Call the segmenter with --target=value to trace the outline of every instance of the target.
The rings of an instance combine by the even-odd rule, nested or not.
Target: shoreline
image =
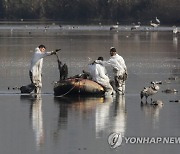
[[[132,26],[130,25],[118,25],[118,27],[112,30],[109,29],[113,26],[111,25],[58,25],[54,23],[50,24],[24,24],[26,23],[22,24],[16,23],[18,24],[0,24],[0,32],[4,32],[4,30],[13,32],[22,32],[20,31],[26,32],[27,30],[27,32],[31,30],[35,31],[39,32],[37,31],[43,30],[44,32],[65,31],[101,31],[120,32],[158,32],[156,31],[165,32],[172,32],[174,28],[176,28],[180,29],[180,27],[170,26],[166,26],[152,27],[148,25],[143,25],[136,29],[132,30],[131,31]]]

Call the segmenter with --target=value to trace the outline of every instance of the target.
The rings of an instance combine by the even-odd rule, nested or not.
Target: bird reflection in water
[[[178,47],[178,37],[177,36],[173,36],[173,45],[176,50]]]
[[[41,94],[38,94],[34,95],[23,95],[22,94],[21,99],[25,99],[29,101],[30,101],[31,105],[30,103],[30,117],[32,121],[32,128],[34,132],[36,141],[36,147],[39,149],[44,143],[44,133],[43,122],[42,105],[42,101]]]
[[[96,137],[102,137],[105,131],[110,131],[108,130],[112,131],[108,133],[114,132],[117,133],[122,133],[120,134],[124,135],[126,127],[126,113],[125,100],[125,96],[123,95],[117,95],[115,99],[110,99],[109,97],[107,100],[106,98],[104,103],[97,106],[96,109]]]
[[[159,121],[160,111],[161,110],[163,106],[163,102],[161,100],[157,100],[156,102],[155,100],[155,104],[153,103],[143,103],[141,100],[141,108],[143,112],[144,112],[146,117],[150,117],[152,120],[153,128],[157,128],[159,126],[157,125]]]

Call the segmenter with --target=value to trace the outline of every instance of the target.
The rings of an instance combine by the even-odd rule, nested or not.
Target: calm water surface
[[[48,153],[57,154],[90,154],[95,153],[102,154],[129,153],[142,154],[161,153],[165,154],[174,153],[179,153],[179,144],[127,144],[123,141],[123,145],[113,150],[108,143],[108,137],[112,132],[121,133],[126,137],[179,137],[180,125],[180,103],[168,102],[171,100],[180,100],[179,92],[175,94],[168,94],[160,92],[169,88],[180,90],[180,36],[175,36],[169,31],[132,31],[134,32],[126,31],[92,30],[72,30],[57,29],[51,32],[47,29],[46,31],[41,29],[37,31],[33,29],[24,30],[5,29],[1,28],[0,33],[0,153],[7,154],[50,154]],[[43,85],[42,94],[37,96],[20,95],[19,91],[11,88],[28,84],[30,82],[28,72],[31,58],[34,50],[39,44],[45,44],[50,51],[60,47],[62,51],[58,53],[62,62],[67,64],[69,68],[69,76],[81,73],[87,66],[87,64],[94,60],[99,56],[103,56],[105,60],[109,58],[109,47],[115,46],[119,54],[123,56],[126,62],[128,68],[129,76],[126,85],[126,95],[113,98],[55,98],[53,95],[53,82],[59,80],[59,74],[55,55],[44,59],[43,74]],[[160,85],[161,90],[152,98],[156,100],[162,100],[165,105],[154,107],[148,104],[141,105],[141,102],[139,94],[143,87],[149,85],[151,81],[169,81],[168,78],[177,76],[177,80]],[[107,67],[110,77],[112,77],[111,69]]]

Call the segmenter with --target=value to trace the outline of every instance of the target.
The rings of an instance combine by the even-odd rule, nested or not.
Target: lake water
[[[179,137],[180,125],[180,103],[174,102],[170,102],[170,100],[180,100],[179,92],[168,94],[161,92],[167,89],[175,89],[180,91],[180,35],[174,35],[170,32],[171,27],[166,27],[157,29],[134,31],[129,31],[128,27],[122,27],[117,31],[110,31],[108,26],[101,27],[97,26],[72,26],[58,27],[54,25],[48,28],[40,26],[16,25],[1,25],[0,28],[0,153],[7,154],[60,154],[93,154],[91,153],[106,154],[126,153],[142,154],[161,153],[165,154],[174,153],[179,153],[179,143],[136,143],[132,139],[130,143],[126,143],[125,137],[129,137],[133,139],[140,137],[147,137],[152,138]],[[28,72],[31,59],[34,48],[43,43],[49,51],[59,48],[63,49],[58,54],[62,62],[67,64],[69,68],[69,76],[81,73],[91,61],[102,55],[105,59],[109,59],[109,48],[112,46],[116,47],[118,53],[124,57],[128,70],[128,79],[126,83],[126,95],[112,98],[55,98],[53,95],[53,83],[59,79],[59,74],[57,64],[57,60],[55,56],[46,57],[44,60],[43,73],[43,84],[42,93],[35,98],[33,95],[20,95],[20,91],[12,89],[30,83]],[[163,100],[164,106],[154,106],[150,105],[150,97],[147,104],[141,104],[140,93],[144,86],[149,86],[151,81],[161,81],[163,82],[158,93],[152,97],[155,100]],[[118,148],[112,148],[108,143],[109,135],[113,133],[121,133],[123,136],[123,142]],[[107,68],[110,77],[112,78],[111,68]],[[169,80],[170,77],[176,77],[176,80]]]

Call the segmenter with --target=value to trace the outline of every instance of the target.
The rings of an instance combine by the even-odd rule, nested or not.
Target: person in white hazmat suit
[[[109,96],[113,95],[113,88],[110,84],[110,80],[106,73],[106,69],[105,69],[104,65],[99,63],[93,62],[92,64],[88,65],[89,68],[88,69],[90,74],[92,78],[92,80],[96,81],[98,83],[104,87],[105,91],[105,96]],[[103,61],[103,57],[99,57],[98,59],[99,61]]]
[[[127,68],[124,60],[121,56],[117,54],[115,47],[111,47],[110,50],[110,56],[111,56],[109,60],[107,61],[102,61],[104,62],[97,60],[94,62],[105,65],[110,65],[113,69],[115,84],[116,89],[115,90],[117,94],[121,94],[124,95],[125,93],[125,80],[126,80],[128,75],[127,72]]]
[[[45,52],[46,48],[44,45],[39,45],[39,47],[35,48],[35,52],[32,58],[30,67],[29,72],[30,79],[32,83],[33,84],[35,85],[35,89],[34,91],[35,93],[39,93],[42,87],[42,73],[43,59],[44,57],[49,56],[57,53],[55,52],[57,51]]]
[[[116,92],[119,94],[124,94],[125,92],[125,81],[127,78],[127,68],[124,60],[121,56],[117,54],[116,49],[113,47],[111,47],[110,50],[110,56],[111,56],[109,60],[108,59],[107,64],[111,65],[113,68],[115,83],[116,88]]]

